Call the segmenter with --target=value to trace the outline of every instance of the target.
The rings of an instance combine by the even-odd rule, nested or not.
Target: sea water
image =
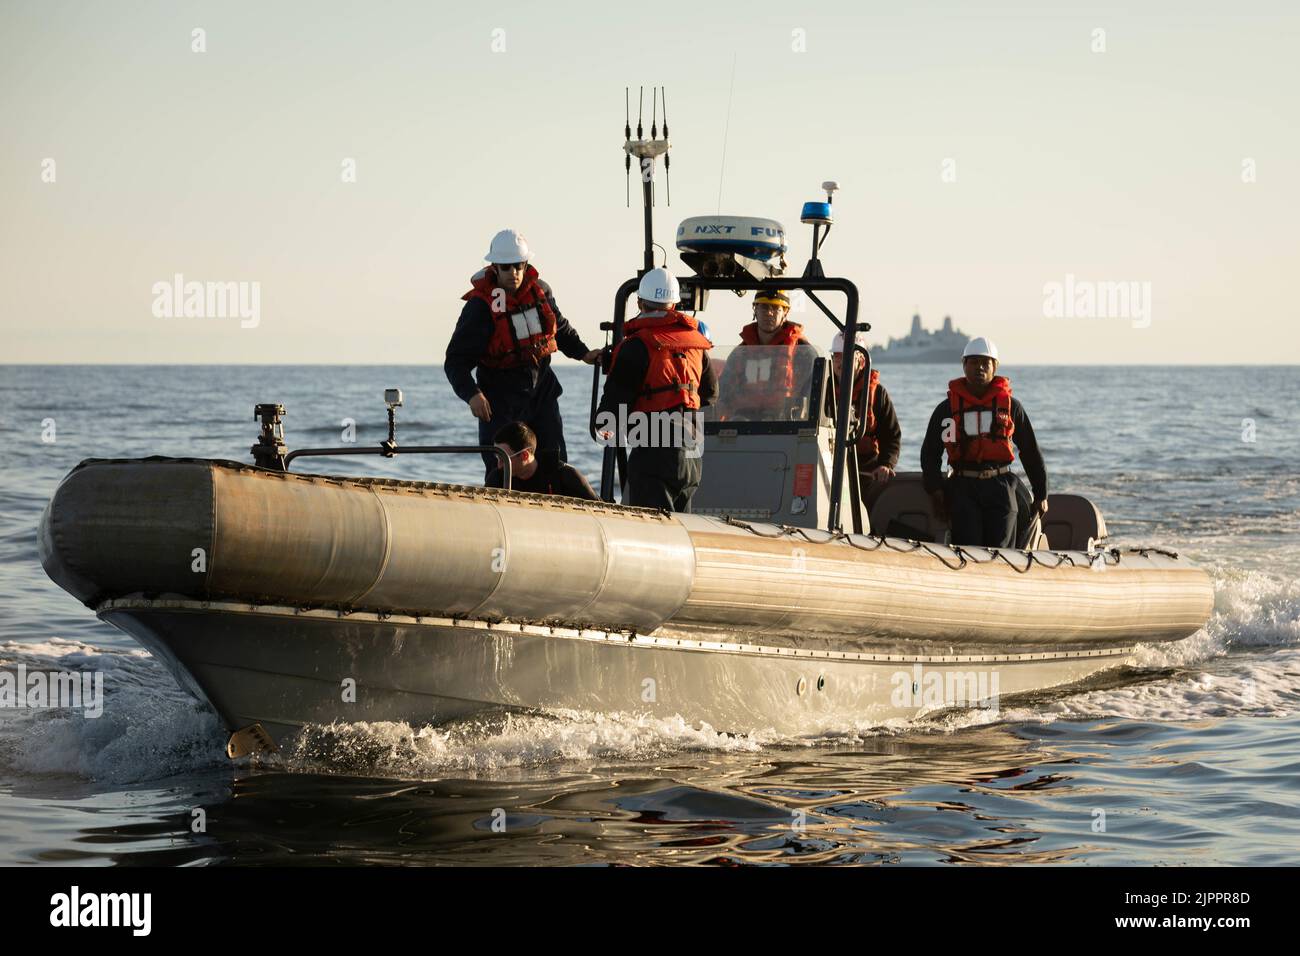
[[[390,723],[317,728],[272,767],[229,762],[215,715],[181,689],[152,656],[49,581],[39,565],[35,533],[41,512],[61,477],[84,458],[171,455],[249,460],[255,402],[282,402],[290,448],[341,444],[351,426],[360,445],[385,438],[384,387],[404,389],[397,440],[407,444],[475,443],[477,425],[437,367],[0,366],[0,668],[104,675],[102,715],[73,707],[0,707],[0,863],[421,862],[425,863],[808,862],[1191,864],[1293,864],[1300,846],[1300,432],[1300,369],[1293,367],[1004,367],[1037,432],[1054,490],[1086,494],[1101,507],[1115,545],[1155,544],[1180,551],[1213,574],[1216,595],[1214,616],[1203,630],[1178,644],[1141,647],[1127,669],[1082,688],[1043,694],[1012,709],[971,711],[915,723],[855,723],[812,738],[783,737],[761,729],[739,737],[687,722],[628,713],[498,714],[439,728]],[[916,471],[922,430],[953,371],[938,365],[882,368],[903,428],[902,468]],[[591,370],[573,364],[560,368],[570,460],[597,483],[601,450],[587,438]],[[478,458],[337,459],[337,472],[470,483],[482,477]]]

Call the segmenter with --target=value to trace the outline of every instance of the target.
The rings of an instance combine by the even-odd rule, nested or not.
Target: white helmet
[[[989,357],[995,361],[999,360],[997,347],[990,339],[981,336],[971,339],[962,353],[963,360],[968,357],[976,356]]]
[[[657,268],[647,271],[640,281],[638,292],[638,297],[643,300],[659,304],[674,304],[680,301],[680,287],[677,279],[667,270],[663,268]]]
[[[831,354],[839,354],[843,352],[845,339],[843,331],[839,331],[835,336],[832,342],[831,349]],[[858,345],[860,333],[855,333],[854,343]]]
[[[525,262],[530,259],[530,251],[527,243],[521,233],[513,229],[504,229],[496,234],[491,241],[490,248],[485,258],[489,263],[498,264]]]

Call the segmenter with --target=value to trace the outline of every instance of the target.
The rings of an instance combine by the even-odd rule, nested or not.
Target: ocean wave
[[[53,638],[42,643],[6,642],[0,645],[0,666],[10,669],[22,664],[29,673],[37,670],[103,674],[102,714],[91,717],[86,709],[0,709],[0,769],[25,775],[72,775],[117,785],[147,781],[224,765],[225,732],[215,712],[187,694],[145,650],[110,650],[80,641]]]
[[[1300,646],[1300,581],[1284,578],[1267,571],[1218,567],[1209,569],[1214,580],[1215,604],[1211,618],[1203,628],[1187,639],[1175,643],[1140,646],[1135,657],[1136,666],[1146,668],[1190,667],[1237,651],[1272,648],[1290,648]]]
[[[953,735],[962,731],[1011,721],[1043,719],[1032,707],[1010,711],[980,709],[942,712],[915,719],[861,720],[850,716],[826,719],[822,726],[797,736],[781,735],[771,728],[738,734],[719,732],[705,722],[689,722],[678,715],[663,717],[617,712],[559,711],[548,714],[497,713],[436,727],[415,727],[403,722],[364,722],[309,726],[291,748],[284,753],[256,758],[257,767],[295,772],[372,776],[419,780],[448,776],[497,776],[544,767],[552,774],[565,765],[589,769],[592,764],[656,762],[682,754],[735,754],[841,748],[883,738]]]
[[[1211,670],[1179,672],[1165,679],[1061,697],[1038,709],[1035,719],[1056,718],[1071,719],[1116,718],[1145,721],[1179,722],[1236,717],[1286,717],[1300,712],[1300,694],[1295,675],[1300,666],[1300,652],[1285,650],[1253,658],[1227,660]]]
[[[546,715],[502,712],[437,727],[415,727],[403,722],[363,722],[308,726],[289,751],[261,763],[294,771],[349,773],[419,779],[453,773],[470,775],[528,768],[557,762],[628,761],[658,758],[684,751],[755,752],[781,739],[772,733],[733,735],[718,732],[706,724],[692,725],[680,717],[658,718],[635,714],[561,711]]]

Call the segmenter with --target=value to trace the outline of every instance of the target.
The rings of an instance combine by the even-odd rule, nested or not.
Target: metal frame
[[[804,275],[799,277],[785,276],[759,280],[747,275],[724,277],[690,276],[687,281],[697,288],[707,290],[755,291],[767,289],[803,291],[845,336],[846,342],[855,342],[859,324],[857,320],[859,297],[856,285],[848,279],[821,275],[820,262],[815,257],[809,261]],[[837,395],[835,441],[831,492],[828,516],[828,531],[842,531],[841,504],[844,489],[845,467],[849,449],[853,447],[850,431],[852,401],[841,401]],[[640,276],[626,280],[619,288],[615,296],[611,344],[615,346],[622,341],[627,302],[637,292]],[[622,465],[620,458],[624,448],[606,447],[603,460],[601,493],[604,500],[613,502],[613,478],[616,463]],[[843,323],[815,294],[819,292],[842,292],[846,298],[846,313]],[[850,397],[855,349],[847,347],[843,352],[840,382],[847,383]],[[860,349],[867,358],[863,376],[870,376],[872,359],[865,349]],[[593,401],[590,431],[595,438],[595,405]],[[598,381],[601,370],[598,363],[594,375]],[[855,524],[861,519],[855,509]],[[863,324],[862,331],[869,330],[869,325]],[[599,390],[594,382],[593,395]]]
[[[285,413],[284,405],[277,403],[260,403],[255,406],[254,419],[262,421],[258,441],[250,448],[256,466],[287,473],[293,460],[300,457],[329,457],[363,455],[379,455],[390,458],[403,454],[449,454],[490,453],[500,458],[503,478],[503,490],[510,491],[512,487],[511,455],[494,445],[399,446],[396,440],[396,422],[395,411],[401,404],[400,389],[395,401],[387,401],[388,437],[376,446],[354,446],[298,449],[290,452],[285,445],[281,418]]]
[[[344,447],[299,449],[289,452],[284,458],[284,471],[288,471],[293,460],[299,457],[330,457],[346,455],[380,455],[390,458],[403,454],[478,453],[493,453],[500,459],[502,464],[503,490],[509,491],[512,487],[512,470],[509,456],[500,448],[494,445],[486,446],[458,445],[389,447],[382,445],[376,447]]]

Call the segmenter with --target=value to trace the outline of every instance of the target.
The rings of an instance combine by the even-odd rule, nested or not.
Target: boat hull
[[[416,726],[442,723],[493,711],[597,711],[682,719],[726,732],[795,735],[840,731],[955,707],[991,707],[1027,692],[1068,685],[1125,662],[1133,647],[1055,649],[1008,653],[851,652],[801,649],[718,639],[713,635],[648,635],[536,625],[311,610],[170,598],[133,597],[104,602],[97,613],[154,652],[193,694],[209,701],[231,731],[258,722],[282,745],[291,742],[303,726],[362,721],[400,721]]]
[[[706,723],[718,731],[800,734],[858,726],[1075,683],[1127,659],[1135,645],[1184,639],[1206,623],[1214,592],[1205,572],[1161,550],[1003,551],[773,525],[465,486],[285,473],[207,459],[86,461],[65,478],[46,509],[37,542],[50,578],[165,660],[180,682],[211,703],[233,731],[256,722],[282,738],[306,724],[359,721],[445,722],[491,710],[623,712]]]

